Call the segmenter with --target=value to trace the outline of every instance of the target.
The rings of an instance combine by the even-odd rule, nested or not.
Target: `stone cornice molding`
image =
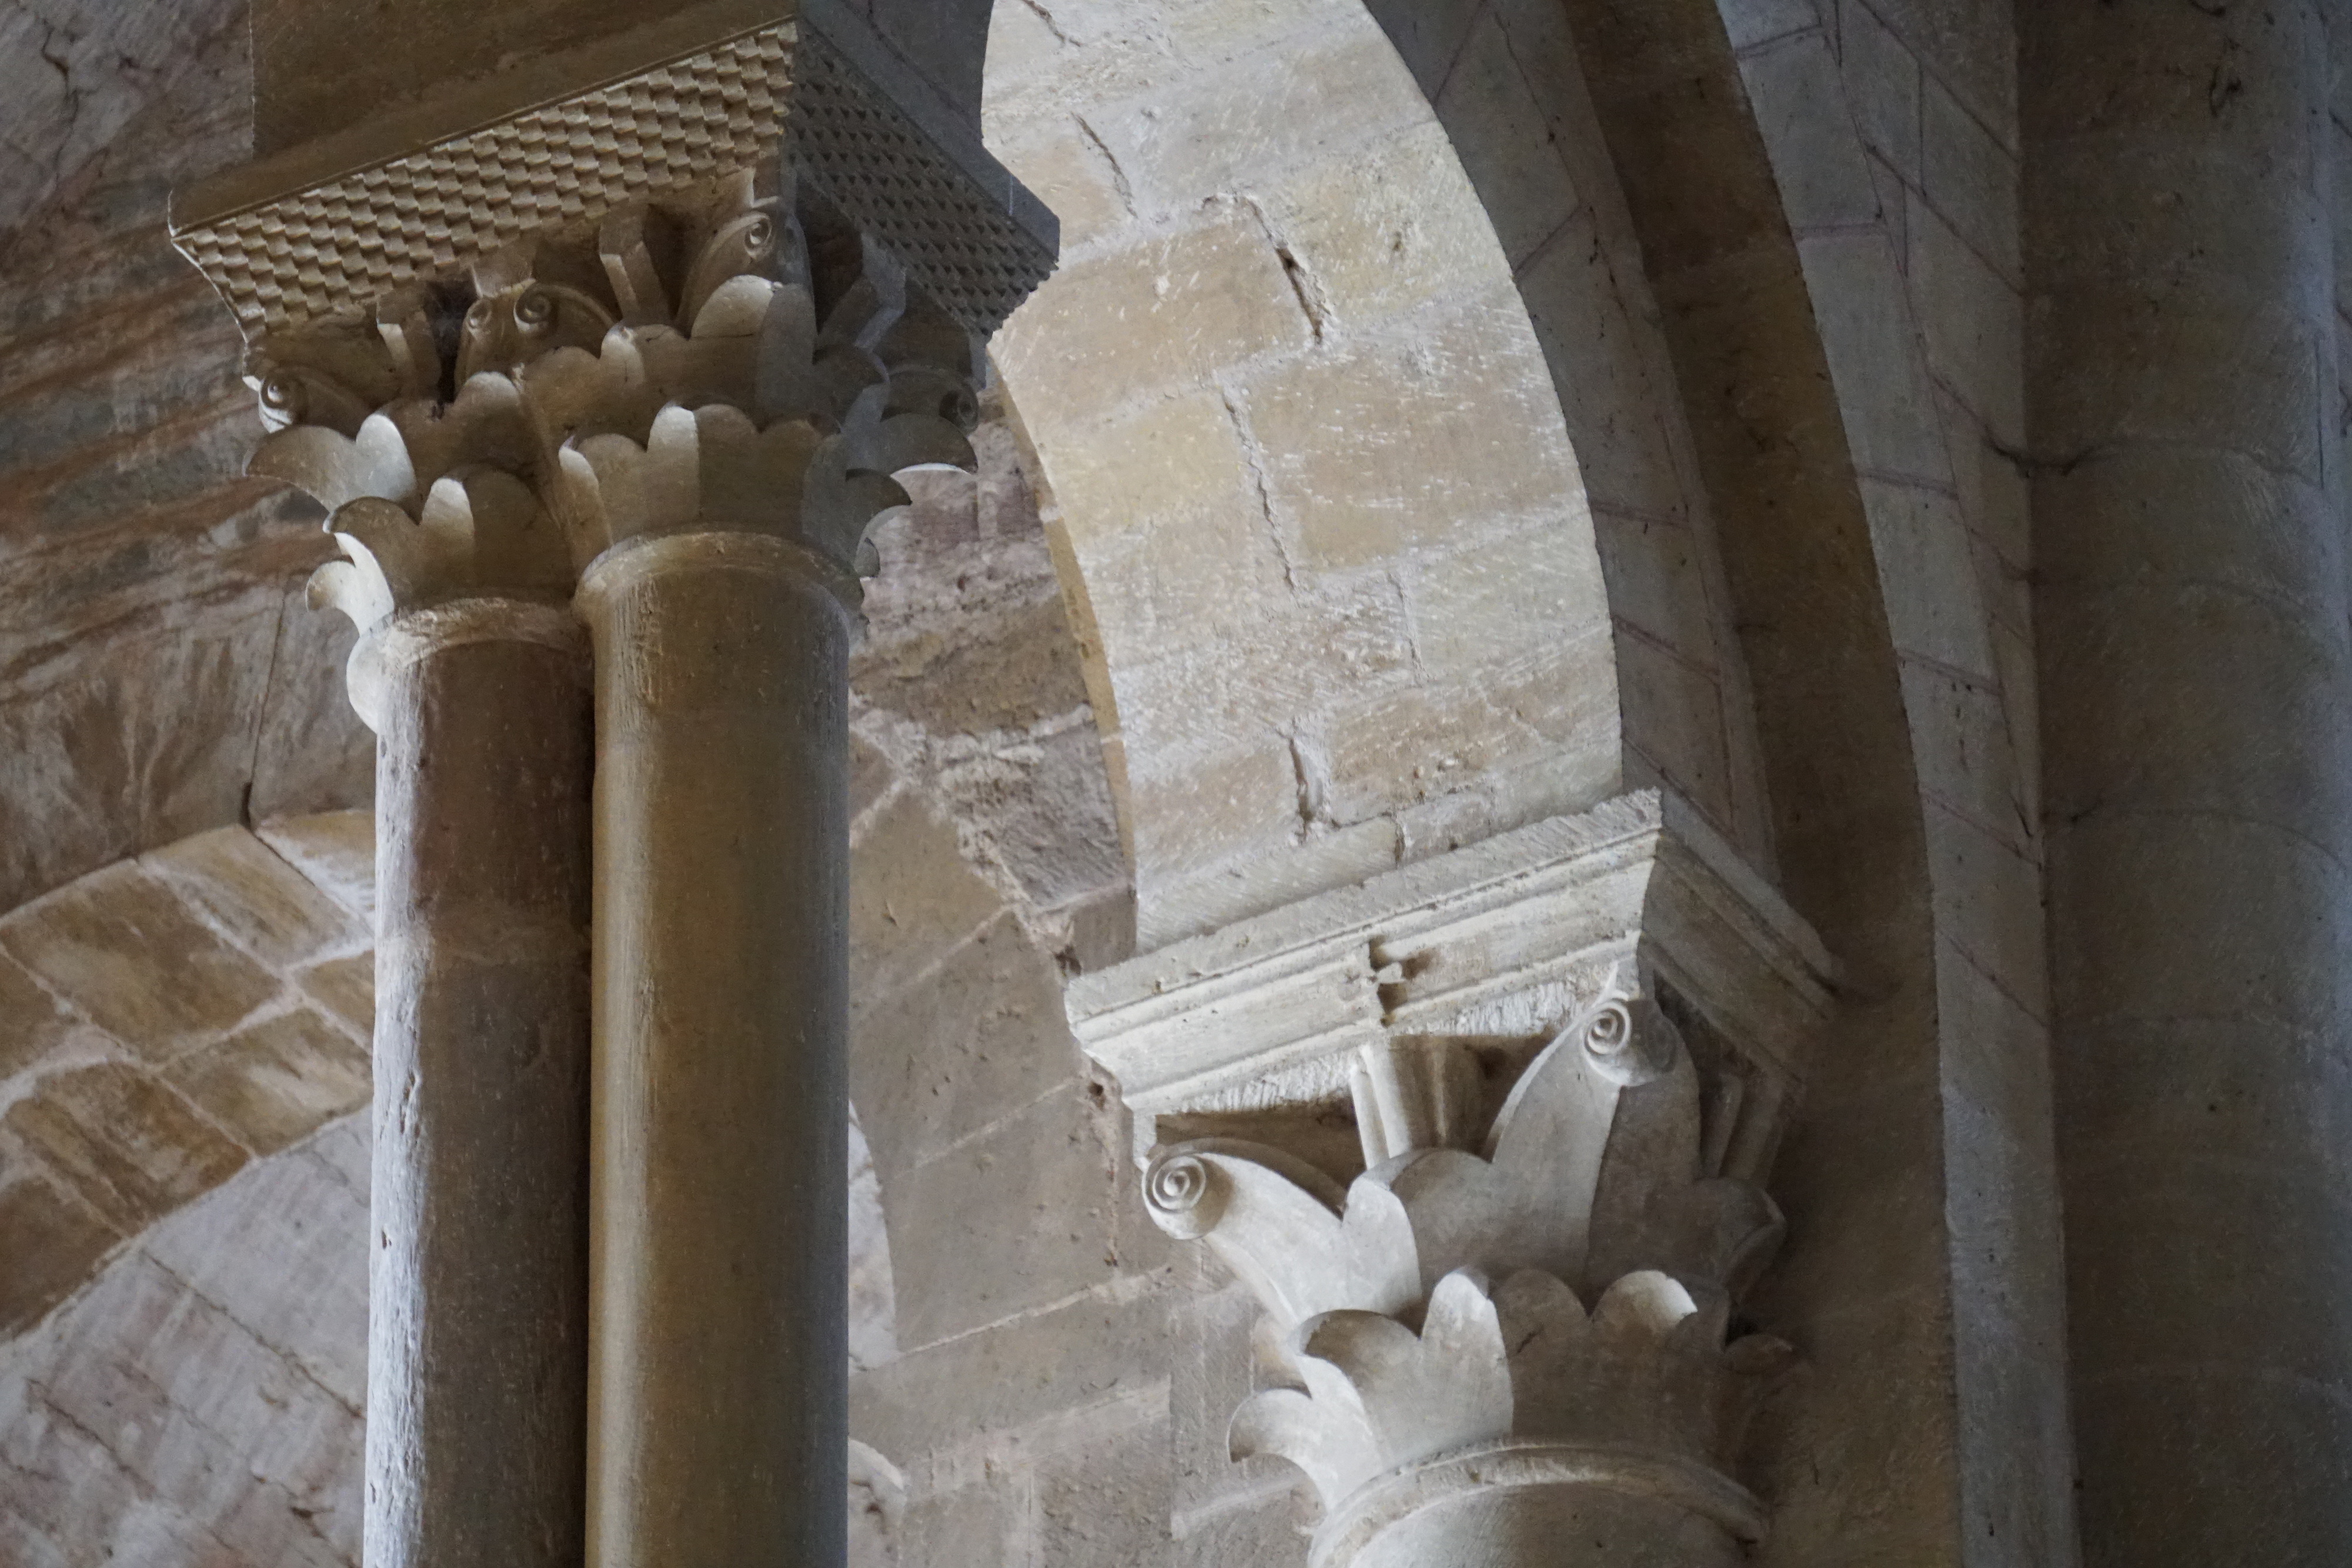
[[[175,204],[173,240],[223,296],[252,340],[321,319],[364,315],[394,290],[465,269],[529,236],[592,223],[609,211],[751,167],[788,146],[793,162],[872,235],[966,329],[985,339],[1052,268],[1059,235],[1054,216],[986,152],[969,128],[839,0],[808,0],[783,15],[713,39],[698,36],[751,12],[780,9],[738,0],[546,63],[502,87],[503,102],[482,101],[479,87],[204,182]]]
[[[1066,997],[1075,1032],[1135,1113],[1148,1211],[1165,1232],[1205,1244],[1265,1306],[1291,1382],[1249,1398],[1234,1416],[1232,1451],[1289,1458],[1314,1482],[1327,1511],[1313,1556],[1319,1568],[1424,1560],[1428,1510],[1558,1509],[1564,1491],[1591,1492],[1632,1525],[1664,1508],[1672,1531],[1699,1531],[1705,1561],[1733,1561],[1763,1523],[1733,1476],[1748,1411],[1789,1348],[1766,1335],[1733,1336],[1734,1304],[1778,1249],[1783,1221],[1761,1184],[1832,998],[1833,963],[1802,922],[1678,799],[1648,790],[1369,880],[1073,981]],[[1312,1128],[1352,1118],[1358,1159]],[[1536,1451],[1617,1456],[1610,1464],[1526,1459]]]
[[[1152,1117],[1310,1103],[1349,1095],[1353,1059],[1364,1049],[1413,1037],[1546,1038],[1567,1023],[1624,959],[1661,978],[1725,1040],[1733,1041],[1761,1091],[1778,1096],[1798,1083],[1800,1054],[1830,1009],[1833,962],[1809,928],[1690,807],[1671,794],[1651,789],[1620,798],[1578,816],[1551,819],[1171,946],[1068,984],[1066,1004],[1080,1046],[1116,1077],[1148,1148]]]

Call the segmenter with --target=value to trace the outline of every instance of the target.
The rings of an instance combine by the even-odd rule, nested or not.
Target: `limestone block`
[[[1633,637],[1621,637],[1617,643],[1617,665],[1625,715],[1625,746],[1636,763],[1646,763],[1661,782],[1683,796],[1712,823],[1729,836],[1738,819],[1730,768],[1725,694],[1716,674],[1688,659]]]
[[[226,827],[191,837],[145,857],[146,866],[179,889],[194,907],[251,955],[281,970],[299,967],[326,953],[365,944],[369,936],[357,920],[262,840],[243,827]]]
[[[0,1271],[0,1341],[26,1330],[83,1281],[120,1236],[94,1209],[38,1172],[12,1162],[0,1175],[0,1255],[7,1258],[7,1267]],[[0,1420],[0,1431],[10,1425]]]
[[[2339,1468],[2334,1457],[2352,1447],[2352,1419],[2341,1387],[2253,1376],[2242,1365],[2206,1364],[2109,1384],[2101,1392],[2109,1415],[2095,1427],[2080,1427],[2084,1468],[2125,1479],[2114,1489],[2084,1490],[2080,1504],[2085,1537],[2110,1544],[2123,1561],[2223,1562],[2253,1535],[2283,1563],[2332,1561],[2341,1552],[2341,1523],[2332,1510],[2310,1506],[2311,1498],[2332,1496]]]
[[[2345,619],[2344,540],[2331,521],[2330,503],[2321,488],[2278,473],[2245,455],[2205,449],[2136,451],[2065,473],[2036,475],[2037,505],[2046,515],[2069,518],[2069,526],[2042,528],[2033,540],[2032,564],[2053,591],[2068,595],[2140,581],[2199,581],[2279,605],[2309,628],[2340,626]],[[2148,495],[2176,498],[2162,529],[2134,526]]]
[[[1042,444],[1143,392],[1202,383],[1222,367],[1270,348],[1295,348],[1309,340],[1309,322],[1256,216],[1234,203],[1219,203],[1172,232],[1150,236],[1117,252],[1076,260],[1040,287],[1032,304],[995,340],[991,351],[1019,402],[1023,415]],[[1048,320],[1055,330],[1024,330],[1024,322]],[[1137,354],[1139,340],[1157,345],[1155,353]]]
[[[1325,0],[1188,0],[1154,17],[1179,53],[1195,65],[1221,64],[1304,32],[1329,31],[1334,12]],[[1465,9],[1459,0],[1454,0],[1454,9]]]
[[[1171,1484],[1168,1425],[1163,1408],[1158,1418],[1090,1434],[1091,1440],[1041,1458],[1034,1483],[1040,1563],[1103,1568],[1160,1568],[1173,1560],[1168,1525]]]
[[[266,701],[257,717],[251,795],[243,815],[248,821],[364,806],[373,800],[376,742],[345,695],[344,671],[358,632],[345,617],[315,612],[308,602],[306,587],[298,583],[289,589],[279,622]],[[328,559],[332,549],[321,549],[319,559]]]
[[[107,1062],[47,1075],[0,1116],[0,1132],[18,1160],[31,1161],[50,1171],[116,1228],[129,1235],[217,1185],[244,1165],[247,1155],[163,1083],[130,1063]]]
[[[1115,1157],[1115,1134],[1082,1086],[1073,1082],[891,1180],[892,1257],[901,1348],[932,1344],[1107,1282],[1117,1266],[1109,1247],[1115,1186],[1124,1177],[1123,1161]],[[989,1238],[984,1249],[970,1245],[976,1235]]]
[[[216,1193],[174,1215],[142,1238],[142,1249],[155,1262],[256,1333],[345,1406],[360,1409],[365,1396],[367,1292],[367,1198],[315,1140],[278,1156],[256,1160]],[[368,1117],[356,1113],[332,1124],[364,1148]]]
[[[255,831],[259,838],[309,880],[359,916],[363,928],[372,933],[374,925],[374,824],[372,811],[361,810],[327,812],[263,822]]]
[[[1916,338],[1907,293],[1888,239],[1875,233],[1799,236],[1798,246],[1854,464],[1883,474],[1933,478],[1942,474],[1948,462],[1923,364],[1906,349]]]
[[[2000,0],[1885,0],[1875,7],[1927,68],[1949,85],[1968,110],[1989,127],[1997,141],[2011,148],[2018,144],[2017,38],[2012,8]],[[1843,0],[1841,16],[1851,17],[1871,0]]]
[[[1987,620],[1963,517],[1956,499],[1940,490],[1864,478],[1860,485],[1886,596],[1889,628],[1899,652],[1921,656],[1964,674],[1990,682],[1995,674]]]
[[[2059,1076],[2059,1112],[2072,1145],[2121,1153],[2142,1142],[2194,1150],[2258,1143],[2281,1163],[2316,1171],[2331,1190],[2344,1191],[2352,1175],[2352,1068],[2306,1037],[2280,1045],[2273,1027],[2258,1019],[2125,1015],[2068,1022],[2065,1071]],[[2294,1076],[2276,1070],[2281,1049],[2293,1051],[2299,1071]]]
[[[1549,526],[1485,548],[1475,548],[1430,560],[1412,575],[1410,597],[1420,664],[1438,676],[1459,676],[1500,663],[1505,653],[1541,648],[1591,633],[1592,559],[1580,540],[1562,528]]]
[[[1216,754],[1156,758],[1153,771],[1129,776],[1129,798],[1139,878],[1146,882],[1189,869],[1218,864],[1243,853],[1262,853],[1288,845],[1300,829],[1297,769],[1291,747],[1279,736],[1259,735]]]
[[[1164,1291],[1147,1285],[1096,1292],[991,1325],[983,1333],[908,1349],[886,1366],[857,1374],[851,1381],[851,1431],[880,1450],[901,1454],[910,1473],[923,1469],[917,1458],[944,1450],[964,1437],[1018,1428],[1067,1407],[1079,1393],[1097,1395],[1143,1379],[1136,1348],[1170,1344],[1168,1303]],[[939,1237],[970,1256],[969,1239],[942,1234]]]
[[[1864,0],[1827,0],[1834,10],[1845,95],[1863,141],[1910,185],[1920,183],[1921,110],[1922,75],[1917,59]]]
[[[2124,1180],[2103,1182],[2079,1167],[2067,1187],[2068,1268],[2073,1285],[2072,1312],[2085,1322],[2145,1322],[2147,1338],[2106,1344],[2077,1341],[2073,1356],[2078,1376],[2116,1382],[2159,1381],[2179,1369],[2174,1346],[2226,1343],[2231,1349],[2208,1364],[2259,1370],[2263,1381],[2348,1393],[2343,1375],[2343,1293],[2352,1283],[2352,1260],[2339,1242],[2352,1218],[2339,1194],[2310,1175],[2255,1168],[2251,1162],[2191,1148],[2160,1169],[2135,1161]],[[2227,1294],[2180,1290],[2167,1261],[2171,1245],[2193,1245],[2201,1265],[2246,1287]],[[2116,1150],[2107,1140],[2092,1157]]]
[[[368,1104],[371,1086],[368,1052],[310,1009],[297,1007],[194,1051],[172,1064],[165,1075],[185,1096],[255,1154],[270,1155],[311,1133],[325,1123]]]
[[[231,1027],[278,990],[276,977],[204,923],[173,887],[136,864],[123,863],[88,876],[0,921],[0,947],[42,978],[47,986],[121,1041],[155,1059],[167,1057],[184,1045]]]
[[[322,962],[294,977],[302,992],[363,1044],[372,1038],[374,1019],[374,954],[371,951]]]
[[[1187,1522],[1191,1527],[1175,1540],[1172,1560],[1177,1568],[1227,1568],[1228,1564],[1246,1563],[1253,1568],[1302,1568],[1307,1562],[1311,1530],[1300,1522],[1301,1508],[1286,1486],[1282,1491]]]
[[[905,1521],[903,1563],[926,1564],[926,1568],[997,1568],[1036,1562],[1032,1478],[1023,1470],[998,1471],[984,1484],[915,1498],[909,1501]]]
[[[78,1020],[19,964],[0,952],[0,1081],[38,1063],[75,1029]]]
[[[1409,345],[1377,340],[1275,365],[1246,382],[1246,410],[1265,452],[1267,486],[1275,506],[1296,522],[1303,564],[1323,570],[1358,566],[1440,539],[1465,516],[1488,520],[1553,516],[1580,522],[1577,463],[1562,434],[1558,403],[1517,295],[1507,292],[1482,298],[1448,316],[1423,323],[1422,335]],[[1596,611],[1601,601],[1597,570],[1591,591]]]
[[[2016,156],[1934,78],[1925,83],[1921,117],[1921,183],[1930,204],[1952,225],[1966,244],[2006,280],[2021,281],[2018,195],[2019,170]]]
[[[1147,219],[1190,206],[1214,194],[1246,191],[1273,172],[1349,157],[1390,131],[1424,118],[1427,105],[1388,41],[1369,20],[1334,10],[1332,25],[1319,33],[1296,37],[1281,49],[1262,49],[1202,77],[1177,79],[1088,116],[1134,193],[1138,209]]]
[[[2063,861],[2053,870],[2053,989],[2072,998],[2070,1029],[2107,1016],[2249,1017],[2263,1019],[2293,1038],[2324,1035],[2344,1011],[2347,960],[2338,914],[2347,892],[2340,861],[2306,839],[2259,822],[2206,819],[2186,832],[2173,812],[2141,813],[2119,806],[2084,815],[2067,829],[2084,863],[2131,866],[2134,874],[2075,881]],[[2192,888],[2216,910],[2263,910],[2262,918],[2216,922],[2210,930],[2188,929],[2175,913],[2181,888]]]
[[[1817,33],[1792,37],[1741,58],[1741,75],[1769,153],[1790,226],[1798,232],[1871,224],[1878,219],[1880,204],[1868,161],[1855,135],[1856,120],[1874,110],[1879,117],[1899,112],[1903,97],[1916,90],[1917,73],[1907,58],[1902,58],[1883,85],[1850,57],[1843,80],[1827,39]],[[1854,118],[1840,110],[1849,82],[1856,101]],[[1889,141],[1900,141],[1900,133],[1880,129]],[[1874,128],[1864,123],[1865,139]]]
[[[1923,796],[1938,802],[1943,810],[2013,852],[2038,861],[2041,853],[2040,821],[2019,789],[2016,768],[2008,752],[2009,717],[2001,691],[1990,685],[1957,679],[1948,671],[1915,661],[1906,662],[1901,670]],[[1964,940],[1974,941],[1980,934],[1972,926],[1958,932]]]
[[[1620,773],[1618,697],[1613,643],[1604,627],[1594,625],[1500,670],[1411,687],[1341,706],[1322,723],[1331,782],[1326,807],[1339,822],[1360,821],[1397,806],[1446,793],[1487,769],[1527,761],[1541,752],[1558,756],[1562,769],[1587,782],[1592,791],[1580,805],[1591,805],[1614,792]]]
[[[1021,182],[1058,217],[1065,254],[1078,254],[1094,242],[1110,237],[1134,216],[1119,192],[1116,167],[1075,117],[1064,116],[1024,125],[1010,138],[990,140],[991,148]]]
[[[1935,211],[1922,208],[1908,218],[1909,273],[1919,305],[1920,329],[1932,371],[1960,396],[1997,439],[2014,447],[2024,438],[2023,350],[2023,302],[2015,286],[1949,227]]]
[[[1948,1447],[1951,1332],[1941,1303],[1925,1292],[1858,1301],[1853,1308],[1809,1322],[1801,1343],[1802,1396],[1768,1402],[1758,1413],[1750,1440],[1751,1461],[1761,1471],[1791,1478],[1774,1498],[1774,1533],[1786,1541],[1837,1542],[1844,1562],[1932,1563],[1948,1554],[1957,1528],[1953,1456]]]
[[[1247,457],[1230,406],[1213,388],[1159,398],[1089,432],[1087,440],[1059,443],[1044,455],[1044,463],[1073,546],[1088,556],[1148,519],[1186,517],[1256,507],[1247,478]]]
[[[1001,911],[1003,900],[964,863],[953,831],[922,798],[911,792],[890,799],[870,818],[853,854],[850,884],[849,967],[853,1015],[893,994],[968,939]]]
[[[1988,827],[1964,819],[1949,808],[1932,802],[1926,815],[1927,849],[1938,927],[1967,949],[1973,961],[2015,992],[2034,1012],[2047,1008],[2046,958],[2040,916],[2043,894],[2039,845],[2026,847],[2000,838]]]
[[[343,1480],[354,1414],[242,1324],[148,1259],[135,1255],[100,1283],[107,1310],[77,1314],[77,1326],[91,1333],[86,1350],[62,1357],[72,1375],[56,1377],[47,1391],[54,1408],[94,1436],[150,1495],[167,1497],[199,1521],[247,1525],[245,1552],[271,1562],[285,1542],[311,1534],[288,1505],[309,1505],[319,1514]],[[198,1433],[238,1433],[243,1439],[237,1463],[220,1464]],[[357,1521],[322,1519],[318,1522],[352,1541]],[[247,1512],[249,1493],[269,1494],[277,1507]]]
[[[1061,1015],[1058,977],[1050,958],[1033,946],[1016,918],[1008,912],[988,922],[971,939],[947,955],[921,983],[861,1008],[852,1034],[850,1090],[887,1186],[909,1168],[941,1155],[1007,1116],[1017,1114],[1075,1076],[1080,1062]]]
[[[1471,27],[1433,104],[1476,196],[1463,190],[1462,199],[1475,199],[1484,209],[1507,267],[1515,272],[1556,235],[1581,205],[1580,194],[1555,148],[1540,107],[1531,94],[1512,39],[1500,15],[1490,7]],[[1481,267],[1456,274],[1458,287],[1477,283],[1494,263],[1480,256]]]
[[[277,592],[260,605],[224,606],[194,626],[178,627],[153,612],[135,616],[129,630],[89,639],[77,649],[73,678],[42,685],[0,714],[0,748],[12,761],[0,788],[0,904],[12,907],[141,848],[237,819],[252,758],[252,716],[260,704],[277,622]]]
[[[2218,307],[2208,300],[2168,298],[2160,313],[2147,308],[2158,287],[2150,284],[2144,298],[2082,299],[2058,293],[2037,320],[2037,362],[2060,365],[2096,356],[2098,364],[2167,365],[2167,374],[2119,378],[2075,376],[2040,387],[2036,401],[2037,445],[2069,454],[2094,442],[2228,449],[2311,483],[2318,483],[2319,439],[2315,423],[2300,416],[2323,402],[2319,372],[2333,331],[2286,308]]]
[[[2102,784],[2096,798],[2111,807],[2131,804],[2214,812],[2269,823],[2322,844],[2341,847],[2352,835],[2352,779],[2335,759],[2352,753],[2352,716],[2339,698],[2352,666],[2339,622],[2310,625],[2273,601],[2211,590],[2196,579],[2167,580],[2149,577],[2097,592],[2046,592],[2043,602],[2066,612],[2049,616],[2041,642],[2052,720],[2088,745],[2116,749],[2076,755],[2143,756],[2157,748],[2184,766],[2134,771],[2127,785]],[[2062,772],[2049,780],[2052,808],[2071,817],[2095,805],[2076,779]],[[2304,742],[2290,747],[2276,744],[2284,735]]]
[[[1678,474],[1665,420],[1675,416],[1669,401],[1671,379],[1654,375],[1620,286],[1621,276],[1604,254],[1594,215],[1589,209],[1570,218],[1519,273],[1518,285],[1553,382],[1591,507],[1673,517],[1686,516],[1693,502]]]
[[[1701,665],[1717,665],[1717,624],[1700,557],[1704,543],[1688,524],[1677,518],[1623,512],[1596,507],[1593,528],[1607,586],[1612,620]]]
[[[1396,866],[1402,858],[1402,837],[1396,821],[1383,816],[1343,827],[1307,831],[1286,849],[1275,853],[1238,855],[1221,865],[1142,880],[1137,946],[1148,950],[1276,908],[1334,887],[1349,885]]]

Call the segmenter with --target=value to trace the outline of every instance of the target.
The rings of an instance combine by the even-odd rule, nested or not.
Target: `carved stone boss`
[[[1734,1329],[1736,1302],[1778,1246],[1783,1221],[1762,1185],[1801,1076],[1802,1051],[1830,1007],[1831,960],[1804,925],[1681,801],[1653,790],[1530,827],[1171,946],[1071,984],[1067,1004],[1081,1043],[1118,1081],[1134,1119],[1149,1211],[1171,1236],[1201,1240],[1259,1298],[1284,1347],[1283,1381],[1244,1402],[1230,1428],[1234,1456],[1282,1455],[1309,1477],[1325,1508],[1310,1559],[1317,1566],[1737,1563],[1765,1526],[1758,1503],[1736,1480],[1737,1450],[1752,1401],[1790,1352],[1780,1341]]]
[[[666,58],[331,167],[313,148],[227,175],[180,202],[173,238],[237,314],[266,429],[251,467],[316,496],[345,559],[320,568],[312,595],[358,625],[351,696],[379,736],[380,943],[366,1557],[372,1568],[699,1563],[792,1565],[836,1560],[843,1542],[846,656],[870,521],[907,497],[890,476],[917,464],[968,464],[982,342],[1053,265],[1054,221],[856,16],[823,3]]]

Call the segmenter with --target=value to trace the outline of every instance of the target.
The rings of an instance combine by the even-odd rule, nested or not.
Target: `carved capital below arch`
[[[1801,921],[1677,800],[1651,791],[1488,841],[1073,981],[1068,1010],[1086,1050],[1118,1078],[1136,1120],[1148,1211],[1167,1233],[1204,1245],[1251,1289],[1271,1318],[1289,1383],[1254,1395],[1233,1417],[1233,1453],[1284,1456],[1311,1479],[1326,1510],[1313,1560],[1321,1568],[1453,1560],[1446,1541],[1558,1530],[1594,1545],[1559,1561],[1735,1563],[1764,1521],[1734,1477],[1749,1410],[1790,1352],[1779,1339],[1735,1330],[1734,1306],[1778,1248],[1783,1221],[1763,1186],[1810,1041],[1830,1009],[1832,962]],[[1328,1131],[1353,1123],[1352,1150]]]

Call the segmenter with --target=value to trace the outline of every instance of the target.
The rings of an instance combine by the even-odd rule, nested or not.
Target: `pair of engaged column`
[[[621,544],[596,559],[571,612],[530,601],[473,598],[391,619],[362,644],[354,688],[378,731],[380,904],[367,1521],[370,1563],[451,1564],[579,1562],[584,1523],[596,1563],[811,1563],[838,1556],[843,1531],[845,877],[845,605],[805,554],[764,536],[699,532]]]
[[[973,340],[824,202],[794,195],[772,167],[513,249],[479,265],[453,335],[423,293],[378,314],[385,375],[410,389],[337,428],[350,368],[291,357],[261,381],[264,412],[279,425],[256,464],[319,495],[348,559],[321,570],[316,591],[362,624],[352,695],[379,737],[379,946],[365,1559],[372,1568],[712,1568],[837,1563],[845,1532],[846,670],[864,526],[905,496],[888,476],[916,463],[969,460]]]

